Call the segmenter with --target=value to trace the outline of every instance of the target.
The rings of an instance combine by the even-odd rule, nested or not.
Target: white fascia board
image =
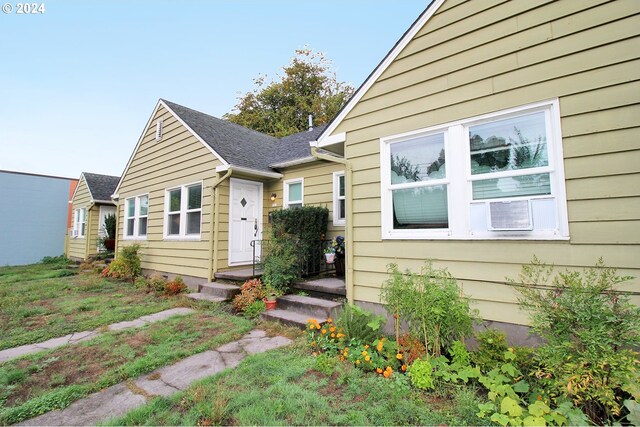
[[[344,143],[346,140],[346,134],[347,133],[343,132],[338,134],[328,136],[322,140],[320,140],[316,141],[316,146],[320,148],[322,148],[333,145]]]
[[[315,157],[309,156],[311,157],[307,157],[279,163],[269,165],[271,166],[269,167],[276,168],[286,168],[288,167],[300,165],[313,162],[317,160]]]
[[[332,132],[341,124],[344,119],[376,81],[386,70],[426,23],[435,13],[444,2],[444,0],[433,0],[422,14],[406,32],[377,67],[373,71],[365,81],[358,89],[354,95],[319,136],[317,140],[319,147],[336,144],[338,142],[331,142],[325,143],[331,136]]]
[[[73,201],[82,181],[84,179],[86,184],[86,180],[84,176],[84,172],[82,172],[79,179],[73,194],[71,198],[70,203],[73,203]],[[90,188],[89,191],[90,193]]]
[[[254,176],[258,177],[274,179],[279,179],[283,177],[282,173],[262,171],[253,169],[225,164],[227,165],[221,165],[216,167],[215,172],[225,172],[231,169],[232,171]]]

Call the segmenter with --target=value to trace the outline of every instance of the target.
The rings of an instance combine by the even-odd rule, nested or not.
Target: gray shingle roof
[[[287,161],[311,157],[309,142],[315,139],[325,127],[317,127],[312,130],[298,133],[279,139],[174,103],[163,99],[162,101],[192,129],[207,144],[227,162],[231,165],[262,171],[274,172],[270,165]]]
[[[111,196],[115,191],[121,177],[114,176],[102,175],[85,172],[83,172],[86,182],[94,201],[107,201],[111,200]]]

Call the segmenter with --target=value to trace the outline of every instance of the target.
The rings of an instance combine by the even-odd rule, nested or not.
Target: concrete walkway
[[[291,340],[281,336],[267,337],[265,331],[253,330],[239,340],[223,345],[215,350],[203,352],[182,360],[173,365],[161,368],[151,373],[130,381],[112,386],[78,401],[63,410],[56,410],[18,424],[34,426],[41,425],[54,426],[69,425],[74,426],[93,425],[111,418],[122,416],[129,411],[144,404],[147,400],[156,396],[168,396],[184,389],[197,380],[210,376],[228,368],[234,368],[248,355],[262,352],[291,344]]]
[[[0,351],[0,363],[25,355],[35,353],[40,351],[53,349],[64,345],[77,343],[88,340],[101,335],[105,332],[105,328],[101,328],[91,331],[86,331],[73,333],[65,336],[48,340],[44,342],[33,344],[29,344]],[[195,312],[195,310],[188,308],[175,308],[144,316],[134,320],[115,323],[106,327],[107,331],[115,331],[143,326],[147,324],[155,323],[177,315],[187,315]]]

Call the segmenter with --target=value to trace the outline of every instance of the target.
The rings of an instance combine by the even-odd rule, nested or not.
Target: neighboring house
[[[344,233],[344,166],[330,161],[338,158],[329,156],[329,161],[312,158],[309,142],[317,138],[323,127],[278,139],[161,99],[151,115],[123,173],[114,195],[118,202],[118,248],[135,243],[141,244],[142,267],[145,271],[171,275],[181,275],[188,284],[196,284],[212,280],[217,272],[250,267],[253,261],[252,240],[261,240],[270,210],[305,205],[327,206],[330,211],[330,234],[335,235]],[[332,207],[336,199],[338,211]]]
[[[433,259],[437,267],[446,267],[476,303],[483,318],[516,331],[529,320],[519,308],[514,290],[504,277],[517,278],[521,266],[536,256],[560,269],[593,266],[600,256],[621,274],[637,277],[621,286],[639,304],[640,235],[640,4],[637,0],[603,1],[488,1],[434,0],[373,72],[317,140],[317,146],[345,157],[347,164],[347,298],[372,307],[378,303],[381,284],[388,278],[387,264],[394,262],[418,272],[425,259]]]
[[[105,236],[104,221],[107,215],[116,213],[115,203],[111,200],[111,196],[114,192],[120,177],[82,172],[76,189],[70,201],[72,210],[72,222],[68,232],[69,237],[66,252],[67,257],[74,260],[85,260],[90,256],[97,253],[100,249],[98,245],[98,238]]]
[[[64,253],[66,224],[68,219],[68,201],[70,189],[77,183],[75,179],[0,170],[0,240],[0,266],[11,265],[23,265],[37,262],[46,256],[58,256]]]

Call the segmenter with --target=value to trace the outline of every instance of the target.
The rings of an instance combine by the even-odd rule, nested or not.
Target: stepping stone
[[[191,293],[184,295],[187,297],[196,300],[202,300],[214,302],[222,302],[227,301],[227,299],[223,297],[206,294],[197,292],[195,293]]]

